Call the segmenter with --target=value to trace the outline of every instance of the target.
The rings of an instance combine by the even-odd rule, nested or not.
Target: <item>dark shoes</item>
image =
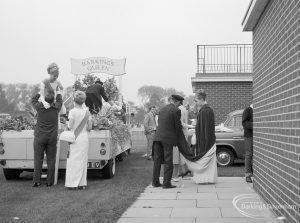
[[[249,183],[253,183],[253,182],[250,176],[249,176],[247,177],[246,178],[246,182]]]
[[[69,190],[77,190],[79,188],[75,187],[65,187]]]
[[[152,183],[152,186],[155,187],[162,187],[162,184],[159,183],[155,184]]]
[[[171,184],[167,185],[162,185],[164,186],[161,188],[166,189],[176,188],[176,186]]]
[[[36,182],[31,186],[34,187],[40,187],[42,184],[39,182],[40,183]]]
[[[165,185],[160,184],[162,183],[155,183],[157,184],[152,183],[152,187],[156,188],[157,187],[162,187],[164,189],[176,188],[176,186],[171,184]]]
[[[191,174],[191,171],[187,170],[189,171],[187,171],[184,173],[179,174],[178,177],[182,177],[182,178],[188,175],[189,174]]]
[[[86,190],[87,186],[79,186],[77,187],[65,187],[69,190]]]
[[[78,190],[86,190],[86,186],[78,186]]]
[[[40,187],[43,185],[39,182],[35,182],[32,186],[33,187]],[[53,183],[46,183],[46,187],[50,187],[53,186]]]

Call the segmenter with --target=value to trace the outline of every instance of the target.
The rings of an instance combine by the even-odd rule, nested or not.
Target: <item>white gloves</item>
[[[42,102],[43,106],[47,109],[50,108],[50,104],[44,100],[42,100]]]

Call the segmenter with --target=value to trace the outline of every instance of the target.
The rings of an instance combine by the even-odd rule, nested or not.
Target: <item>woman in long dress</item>
[[[176,146],[174,147],[173,148],[173,181],[176,182],[180,181],[179,177],[182,176],[184,176],[189,172],[187,168],[186,167],[185,160],[181,153],[179,151],[178,147]],[[187,139],[188,133],[188,114],[187,109],[183,106],[183,102],[181,100],[181,104],[178,108],[180,109],[181,113],[181,119],[182,129],[186,139]]]
[[[71,144],[67,160],[66,174],[65,185],[68,189],[85,189],[87,185],[87,173],[88,151],[88,137],[87,130],[90,130],[92,126],[90,119],[90,114],[89,118],[81,132],[76,139],[75,143]],[[86,99],[85,93],[81,91],[77,91],[74,96],[75,106],[69,113],[69,129],[74,130],[79,126],[82,121],[86,116],[87,112],[89,113],[87,109],[82,106]]]
[[[193,180],[197,183],[213,183],[217,182],[217,169],[216,148],[215,125],[215,121],[213,109],[207,104],[206,99],[206,94],[203,90],[196,93],[195,101],[197,105],[201,108],[197,114],[196,135],[196,143],[193,151],[189,148],[182,132],[179,138],[179,149],[180,151],[186,159],[186,163],[188,167],[193,173]]]

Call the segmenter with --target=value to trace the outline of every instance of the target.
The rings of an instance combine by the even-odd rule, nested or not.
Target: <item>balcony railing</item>
[[[230,44],[228,45],[197,45],[197,73],[252,73],[253,69],[253,57],[252,50],[253,52],[252,44]]]

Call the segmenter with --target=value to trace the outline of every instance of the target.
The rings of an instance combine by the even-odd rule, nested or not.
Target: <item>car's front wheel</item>
[[[234,163],[234,156],[233,152],[230,149],[222,147],[217,149],[217,161],[218,165],[223,167],[230,166]]]

